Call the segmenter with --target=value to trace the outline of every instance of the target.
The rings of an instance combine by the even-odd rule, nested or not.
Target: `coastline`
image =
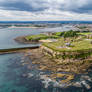
[[[30,43],[35,44],[39,44],[41,42],[35,41],[36,42],[32,41],[34,42],[26,40],[25,37],[26,36],[21,36],[19,37],[18,37],[14,39],[17,43],[26,44],[32,44]]]
[[[15,83],[16,84],[20,91],[25,87],[26,87],[28,91],[29,88],[29,92],[34,90],[35,91],[39,92],[39,88],[40,89],[43,88],[40,91],[45,91],[45,88],[47,91],[45,92],[49,91],[62,92],[60,91],[69,92],[73,91],[90,92],[88,91],[92,90],[92,59],[90,56],[90,54],[88,54],[86,58],[80,58],[79,57],[75,59],[74,58],[69,58],[70,53],[73,56],[75,56],[77,52],[71,53],[69,52],[68,54],[67,50],[70,50],[77,45],[71,43],[71,46],[69,47],[65,45],[61,39],[59,43],[57,38],[55,41],[55,39],[51,42],[46,43],[46,41],[48,40],[44,40],[44,42],[34,41],[28,40],[24,37],[27,36],[24,31],[20,30],[25,33],[23,34],[23,33],[16,35],[13,34],[11,39],[11,35],[7,40],[6,38],[6,42],[10,41],[8,40],[14,40],[16,41],[14,45],[10,46],[11,47],[19,47],[24,46],[27,48],[20,49],[8,50],[0,52],[1,62],[1,68],[0,66],[1,74],[1,84],[3,81],[3,85],[6,85],[6,86],[4,87],[8,88],[7,90],[15,89]],[[40,47],[33,49],[26,47],[27,46],[37,46],[38,43],[39,45],[40,43]],[[67,49],[65,53],[61,52],[57,52],[59,51],[59,49]],[[91,44],[91,40],[87,39],[84,40],[87,41]],[[53,47],[53,45],[57,46],[56,50],[54,49],[52,49]],[[28,32],[28,36],[31,36],[31,31],[29,32],[27,31]],[[4,77],[3,77],[5,81],[2,80],[2,75],[4,75]],[[64,59],[60,57],[63,57],[61,56],[65,56],[65,57]],[[70,38],[66,43],[68,42],[69,44]],[[76,41],[78,41],[82,39],[77,40],[76,38]],[[57,42],[59,45],[56,44],[56,40]],[[58,50],[56,53],[57,48],[59,48]],[[6,82],[9,84],[7,86],[6,83]],[[17,33],[13,31],[11,31],[14,33]],[[16,37],[18,38],[12,39],[15,37]],[[62,42],[64,45],[64,46],[61,44]],[[7,45],[5,44],[7,48],[8,48]],[[85,57],[85,53],[84,52],[84,57]],[[67,58],[66,55],[67,55],[69,56]],[[10,85],[8,82],[11,82]],[[20,86],[23,85],[23,88]],[[26,31],[26,29],[22,29],[24,30]],[[2,38],[2,34],[1,32],[1,36]],[[8,37],[8,33],[6,33],[7,35]],[[13,43],[9,43],[7,44],[11,44]],[[82,51],[86,48],[80,50],[82,50]],[[86,53],[90,53],[88,52],[86,51]],[[7,67],[9,68],[11,69],[7,69]],[[17,28],[16,31],[18,32]],[[21,36],[22,35],[24,35],[26,36],[22,36]],[[48,48],[44,47],[47,46]],[[35,34],[35,33],[36,32],[32,33]],[[44,45],[43,45],[44,43],[46,44]],[[89,51],[92,52],[92,50]],[[5,72],[5,69],[7,71]],[[39,84],[40,82],[41,84],[41,85]],[[10,28],[9,31],[11,30]],[[46,34],[48,35],[47,32]],[[49,40],[52,38],[48,39]],[[79,54],[81,53],[80,51]],[[13,85],[14,83],[14,86],[11,85]],[[35,30],[37,30],[36,28]],[[5,43],[5,41],[3,42]],[[54,44],[52,44],[53,42]],[[34,45],[35,43],[36,45]],[[10,66],[9,64],[10,62]],[[16,67],[16,71],[15,69]],[[20,69],[21,67],[21,71]],[[7,81],[5,80],[7,79]],[[45,32],[44,33],[45,35]],[[46,45],[47,44],[49,45]],[[80,49],[80,46],[79,47]],[[87,47],[88,49],[88,46]],[[92,57],[92,54],[91,55]],[[15,82],[12,82],[13,81]],[[40,85],[40,88],[39,87]]]
[[[68,72],[79,73],[83,73],[81,72],[85,73],[85,72],[91,65],[91,63],[89,63],[91,58],[89,57],[85,59],[81,57],[79,58],[67,58],[70,57],[69,54],[70,53],[72,56],[72,54],[74,55],[78,55],[76,56],[80,55],[81,56],[79,53],[83,52],[82,51],[76,52],[78,51],[71,51],[71,54],[70,52],[66,51],[67,52],[60,52],[54,51],[51,49],[43,45],[42,44],[39,48],[32,50],[31,51],[33,52],[33,56],[32,57],[30,56],[32,60],[33,63],[36,64],[45,64],[45,66],[41,66],[40,69],[45,70],[45,69],[47,70],[51,70],[55,72],[59,71],[58,72],[62,71],[63,73],[63,71]],[[40,43],[41,45],[40,41],[33,41],[27,40],[26,41],[25,36],[21,36],[14,39],[14,40],[19,43],[28,44],[33,43],[38,44]],[[65,59],[61,58],[56,58],[59,56],[67,56]],[[48,63],[50,62],[48,61],[54,62],[52,65]],[[84,51],[85,52],[81,54],[83,54],[87,53],[87,51]],[[36,58],[34,62],[34,60],[35,56]],[[35,62],[38,60],[39,60],[39,62]],[[44,42],[46,41],[42,42],[42,43],[46,43]],[[88,51],[90,54],[90,50]],[[48,69],[49,64],[50,66]],[[88,64],[88,66],[85,65]],[[46,65],[45,63],[46,61]],[[53,67],[54,65],[55,67]],[[56,67],[56,69],[54,68]]]
[[[42,77],[45,77],[43,78],[45,81],[45,78],[49,80],[51,80],[56,83],[58,81],[56,80],[60,78],[63,80],[59,80],[59,82],[58,86],[61,87],[61,85],[65,84],[65,87],[74,86],[72,85],[79,86],[81,86],[79,85],[83,84],[83,82],[82,80],[79,84],[79,81],[77,85],[75,82],[71,82],[74,80],[75,80],[75,76],[80,75],[87,75],[88,73],[88,72],[92,71],[91,68],[92,64],[91,59],[91,57],[85,58],[76,58],[76,59],[74,58],[70,59],[72,58],[67,58],[67,57],[64,59],[55,58],[57,55],[57,53],[59,54],[58,52],[55,52],[55,53],[47,48],[41,45],[40,47],[36,49],[26,50],[25,51],[25,55],[29,57],[31,62],[32,62],[33,65],[36,65],[37,70],[42,71],[46,71],[50,72],[50,74],[46,74]],[[19,43],[26,43],[24,44],[28,43],[26,44],[30,43],[34,43],[36,42],[34,41],[29,41],[31,40],[27,41],[25,38],[25,36],[20,36],[22,37],[18,37],[13,40],[15,40]],[[88,85],[85,87],[88,89],[92,88]],[[25,65],[26,62],[21,63],[24,65]],[[91,78],[87,76],[87,80]],[[63,52],[61,52],[60,55],[62,56]],[[39,43],[39,41],[38,41],[35,43]],[[69,52],[68,54],[66,50],[66,52],[69,56]],[[65,51],[64,54],[65,56]],[[55,57],[53,57],[54,55]],[[76,55],[76,52],[75,53]],[[64,89],[64,86],[63,87]]]
[[[7,27],[10,28],[34,28],[32,29],[37,28],[35,29],[42,28],[47,28],[45,27],[19,27],[13,26],[15,27],[10,26],[12,27]]]
[[[65,64],[65,63],[62,65],[60,65],[57,61],[56,59],[56,61],[52,58],[47,56],[42,53],[42,49],[41,48],[37,48],[39,49],[27,50],[25,52],[25,56],[29,57],[31,62],[32,62],[33,65],[37,67],[35,68],[40,71],[46,72],[46,71],[50,73],[48,74],[39,75],[41,76],[39,77],[45,81],[44,85],[46,85],[47,81],[49,83],[53,82],[51,83],[55,83],[53,85],[57,84],[56,85],[56,87],[65,88],[72,86],[79,87],[81,87],[81,83],[82,85],[83,81],[88,80],[90,80],[91,83],[92,81],[91,77],[87,76],[88,72],[89,70],[89,72],[91,71],[90,67],[92,64],[89,65],[89,68],[86,67],[87,64],[86,64],[82,66],[83,65],[77,65],[76,63],[76,68],[74,64],[71,65],[73,66],[69,65]],[[79,81],[73,82],[74,79],[75,81],[76,76],[80,76],[78,75],[82,75],[81,78],[82,79],[79,83]],[[86,89],[90,89],[91,87],[90,85],[85,82],[84,86],[85,85],[86,85]],[[59,80],[57,83],[57,79],[58,79],[60,78],[63,80]],[[27,62],[22,62],[23,65],[27,64],[25,63]],[[28,66],[30,67],[32,66],[29,66],[29,63]],[[48,87],[47,85],[46,88]],[[87,68],[87,72],[86,70]],[[65,79],[62,79],[63,78]]]

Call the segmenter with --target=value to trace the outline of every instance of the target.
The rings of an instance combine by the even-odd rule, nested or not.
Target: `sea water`
[[[75,87],[73,86],[66,88],[53,87],[51,84],[50,86],[42,82],[43,80],[39,78],[39,74],[44,72],[42,71],[40,71],[36,69],[37,68],[33,66],[33,65],[31,65],[31,61],[27,58],[25,58],[25,61],[29,61],[31,66],[32,66],[34,67],[31,68],[33,69],[28,69],[27,65],[22,65],[22,58],[24,57],[24,53],[13,53],[9,54],[1,54],[0,57],[0,92],[92,92],[92,90],[87,90],[83,84],[82,87]],[[0,29],[0,49],[15,47],[17,47],[28,46],[24,44],[19,44],[14,41],[13,39],[19,36],[22,36],[32,34],[38,34],[42,32],[51,32],[56,31],[54,32],[62,31],[67,29],[67,30],[69,29],[65,28],[59,27],[61,28],[46,28],[40,29],[24,28],[10,28]],[[92,78],[91,72],[89,72],[88,75],[89,76]],[[92,83],[90,82],[89,83],[91,87],[92,85]],[[79,76],[78,81],[80,81],[80,77]],[[32,46],[32,44],[29,45]],[[46,85],[48,86],[46,87],[45,85]]]

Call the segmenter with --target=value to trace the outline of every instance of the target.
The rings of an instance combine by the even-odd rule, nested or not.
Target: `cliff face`
[[[53,58],[59,59],[60,58],[64,60],[67,59],[86,59],[92,55],[92,49],[87,50],[75,51],[63,51],[61,52],[53,50],[45,46],[41,46],[42,52],[46,55],[48,55],[52,57]]]
[[[82,52],[83,51],[77,52],[58,52],[51,49],[47,47],[43,46],[41,46],[41,50],[44,55],[52,59],[55,63],[57,67],[57,72],[61,71],[78,73],[85,72],[88,68],[89,70],[90,65],[91,67],[92,61],[91,63],[92,59],[92,51],[90,50],[86,51],[86,50]]]
[[[59,83],[61,83],[58,85],[65,84],[63,83],[70,85],[70,84],[73,85],[72,82],[72,80],[74,80],[76,75],[87,74],[89,70],[90,71],[91,70],[90,66],[92,65],[92,60],[90,56],[90,58],[83,59],[79,59],[67,58],[63,59],[59,57],[60,58],[56,58],[56,54],[59,55],[57,54],[61,54],[61,52],[56,52],[46,47],[42,46],[40,48],[36,49],[34,49],[28,50],[28,53],[32,53],[29,56],[33,65],[36,65],[36,68],[39,70],[44,72],[45,70],[46,72],[49,71],[49,74],[44,74],[46,77],[56,82],[57,80],[58,79],[59,79]],[[91,60],[87,60],[87,59],[91,59]],[[76,85],[75,83],[74,85]]]

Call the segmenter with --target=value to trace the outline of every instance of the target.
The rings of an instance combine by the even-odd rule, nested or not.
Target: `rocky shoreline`
[[[92,64],[91,62],[90,64],[91,60],[91,57],[85,58],[87,59],[83,59],[79,58],[75,59],[71,58],[73,59],[67,58],[66,59],[60,58],[58,60],[57,56],[60,55],[61,55],[62,57],[63,53],[56,52],[44,46],[40,46],[40,48],[32,50],[30,51],[32,51],[32,55],[30,57],[32,61],[33,64],[39,64],[39,69],[42,70],[49,70],[55,72],[66,72],[81,73],[86,73],[84,72],[88,73],[86,71]],[[21,36],[23,37],[18,37],[13,40],[17,41],[19,43],[26,43],[24,44],[30,43],[28,44],[33,43],[37,43],[37,44],[40,42],[31,41],[27,41],[25,38],[25,36]],[[71,52],[67,52],[66,54],[68,54]],[[76,54],[76,52],[72,52],[73,55],[73,53]],[[64,51],[64,56],[65,54],[65,53]]]
[[[17,43],[26,44],[39,44],[41,42],[35,41],[30,41],[25,39],[25,36],[21,36],[19,37],[18,37],[14,39]]]
[[[30,58],[31,59],[33,64],[38,64],[39,65],[39,69],[42,70],[48,70],[54,72],[65,72],[78,73],[76,74],[83,73],[87,73],[87,71],[85,70],[89,69],[89,68],[92,64],[92,63],[89,63],[91,62],[87,60],[91,60],[91,58],[83,60],[77,59],[68,59],[62,60],[64,59],[60,60],[62,59],[55,59],[51,57],[47,56],[49,55],[46,56],[43,52],[43,50],[41,46],[40,48],[32,50],[29,52],[31,53]]]
[[[44,87],[48,87],[49,83],[52,82],[55,84],[52,86],[55,86],[63,88],[71,86],[81,87],[84,86],[87,88],[85,89],[89,89],[92,87],[85,81],[87,80],[91,82],[92,82],[92,79],[88,76],[87,76],[89,72],[92,72],[92,57],[91,50],[85,51],[84,50],[79,52],[76,51],[72,52],[71,50],[71,53],[66,51],[67,52],[58,52],[47,47],[43,45],[40,46],[40,47],[36,49],[26,50],[25,51],[25,55],[29,57],[30,59],[30,63],[31,61],[32,65],[36,65],[36,69],[40,71],[46,72],[46,71],[50,73],[48,74],[44,74],[39,76],[40,78],[40,79],[44,80],[43,84],[44,83],[47,85]],[[33,43],[39,43],[39,41],[32,41],[28,40],[28,42],[25,38],[25,36],[21,36],[23,37],[18,37],[15,39],[13,39],[19,43],[26,43],[24,44],[30,43],[28,44]],[[81,78],[80,76],[80,81],[78,81],[74,82],[74,81],[76,77],[75,76],[78,75],[86,75]],[[70,58],[69,55],[77,56],[77,58],[74,57]],[[26,63],[27,62],[22,62],[22,65],[25,65]],[[83,53],[84,57],[81,57]],[[27,65],[30,67],[32,66]],[[64,58],[61,57],[65,56],[64,57]]]
[[[44,72],[48,71],[51,73],[47,74],[39,74],[39,78],[44,81],[42,81],[44,84],[46,89],[49,85],[50,87],[50,83],[52,82],[54,87],[66,88],[70,86],[78,87],[80,88],[84,85],[88,91],[88,89],[91,89],[90,83],[89,85],[86,81],[88,80],[90,82],[92,82],[92,81],[91,77],[88,76],[88,72],[91,72],[92,71],[91,67],[90,69],[91,64],[86,67],[87,65],[87,63],[83,65],[81,63],[80,67],[79,65],[75,66],[74,64],[72,65],[68,65],[64,63],[63,65],[57,64],[57,62],[53,59],[49,57],[44,55],[42,52],[42,48],[37,48],[39,49],[27,50],[25,52],[25,56],[28,56],[33,65],[36,65],[36,69],[40,70],[38,71],[42,71]],[[80,77],[80,81],[78,80],[79,81],[74,81],[76,77],[74,77],[79,75],[83,75]],[[27,62],[22,62],[23,65],[27,64],[25,63]]]

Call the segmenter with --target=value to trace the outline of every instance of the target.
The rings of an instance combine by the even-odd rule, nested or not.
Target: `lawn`
[[[91,44],[90,40],[82,39],[84,40],[71,42],[71,46],[66,48],[65,43],[66,43],[62,37],[61,40],[60,38],[57,42],[47,43],[43,43],[43,45],[53,50],[62,52],[63,51],[80,51],[92,49],[92,44]]]
[[[32,35],[24,37],[27,39],[25,40],[37,40],[37,41],[45,39],[54,38],[55,39],[60,37],[56,35],[47,36],[49,35],[41,34],[37,34],[39,35]]]
[[[79,34],[81,37],[82,39],[80,40],[81,39],[77,40],[78,37],[68,37],[70,40],[70,41],[66,41],[65,38],[60,36],[62,34],[60,33],[65,34],[66,34],[66,33],[70,36],[69,34],[71,33],[71,34],[75,32],[73,31],[69,31],[67,32],[57,32],[49,36],[45,34],[41,34],[35,35],[26,36],[26,40],[39,41],[39,40],[48,39],[52,39],[50,38],[54,39],[53,38],[58,40],[55,42],[44,43],[41,45],[43,45],[56,51],[79,51],[92,49],[92,47],[91,40],[87,40],[86,38],[82,38],[84,37],[82,36],[81,35],[84,35],[92,34],[92,32],[84,32],[78,33],[80,32],[77,33],[79,37]],[[71,43],[71,46],[70,47],[65,45],[67,44],[65,43]],[[71,41],[72,39],[74,41]]]
[[[92,32],[80,32],[82,33],[78,33],[78,34],[86,36],[87,35],[92,34]]]
[[[43,34],[38,34],[40,35],[34,35],[26,36],[26,40],[33,40],[38,39],[38,40],[43,38],[43,39],[47,38],[47,36]]]

